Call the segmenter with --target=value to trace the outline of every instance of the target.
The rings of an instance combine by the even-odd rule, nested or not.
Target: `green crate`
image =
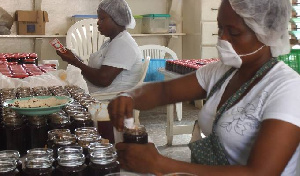
[[[284,62],[293,69],[299,73],[300,73],[300,49],[292,49],[289,54],[283,55],[278,57],[278,59]]]

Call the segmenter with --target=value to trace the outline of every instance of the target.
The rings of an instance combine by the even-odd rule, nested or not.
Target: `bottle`
[[[72,146],[76,144],[76,138],[74,134],[64,134],[60,136],[55,136],[54,141],[54,148],[53,146],[54,156],[56,157],[58,153],[58,149],[61,147],[70,146]]]
[[[70,118],[66,113],[58,112],[56,113],[52,113],[54,114],[49,115],[50,122],[49,124],[49,128],[50,130],[57,129],[70,129],[71,125]]]
[[[98,142],[98,146],[92,150],[91,149],[90,158],[90,162],[88,166],[88,175],[90,176],[107,175],[105,174],[120,172],[120,168],[119,163],[117,160],[117,154],[113,149],[111,144],[99,144]]]
[[[146,131],[145,127],[142,125],[135,125],[133,126],[135,127],[131,128],[124,127],[124,131],[123,136],[124,143],[132,143],[143,144],[148,143],[148,133]]]

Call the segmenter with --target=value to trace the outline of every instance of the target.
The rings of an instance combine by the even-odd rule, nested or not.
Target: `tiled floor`
[[[192,135],[185,134],[187,135],[175,135],[173,139],[173,146],[166,146],[167,141],[166,136],[166,106],[163,107],[158,107],[154,109],[146,111],[142,111],[140,114],[140,118],[141,124],[145,125],[149,135],[151,139],[156,145],[161,154],[171,158],[183,161],[190,162],[190,151],[187,145]],[[183,103],[183,116],[182,121],[179,122],[176,117],[174,124],[193,124],[197,117],[199,109],[195,107],[191,104],[186,102],[187,103]]]

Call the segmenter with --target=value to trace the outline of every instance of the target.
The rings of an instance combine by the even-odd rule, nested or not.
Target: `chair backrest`
[[[167,47],[159,45],[142,45],[144,46],[139,46],[140,50],[141,49],[144,59],[145,58],[148,56],[150,56],[151,59],[178,59],[178,58],[175,52]]]
[[[142,71],[142,73],[140,81],[139,80],[138,85],[142,84],[146,76],[150,61],[150,56],[146,56],[146,58],[144,60]]]
[[[77,22],[69,28],[67,34],[66,38],[66,42],[67,48],[71,50],[81,58],[84,62],[85,63],[87,63],[89,58],[90,54],[95,52],[99,50],[106,37],[105,36],[100,34],[98,30],[97,21],[97,19],[85,19]]]

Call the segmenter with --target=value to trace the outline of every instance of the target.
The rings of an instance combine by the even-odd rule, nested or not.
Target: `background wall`
[[[95,15],[99,4],[101,0],[1,0],[0,6],[13,16],[16,10],[33,10],[36,1],[41,1],[41,9],[48,12],[49,17],[49,21],[46,25],[46,35],[65,35],[68,29],[73,23],[71,16],[76,14],[83,15]],[[168,13],[168,9],[170,5],[171,0],[127,0],[127,1],[131,8],[134,15],[139,15],[151,13]],[[34,52],[35,42],[34,38],[15,38],[17,37],[4,38],[0,36],[1,45],[0,46],[0,52]],[[54,38],[43,38],[42,49],[42,54],[39,56],[41,60],[47,60],[56,59],[60,60],[60,68],[66,68],[66,63],[62,62],[48,42]],[[134,37],[139,45],[150,44],[154,44],[167,45],[169,37],[156,36],[152,37]],[[178,44],[172,44],[173,47],[178,48],[177,54],[181,57],[181,42]],[[16,24],[14,21],[11,31],[12,35],[16,35]],[[65,38],[62,37],[58,39],[65,45]],[[170,40],[177,40],[181,41],[181,37],[177,38],[173,38]]]

